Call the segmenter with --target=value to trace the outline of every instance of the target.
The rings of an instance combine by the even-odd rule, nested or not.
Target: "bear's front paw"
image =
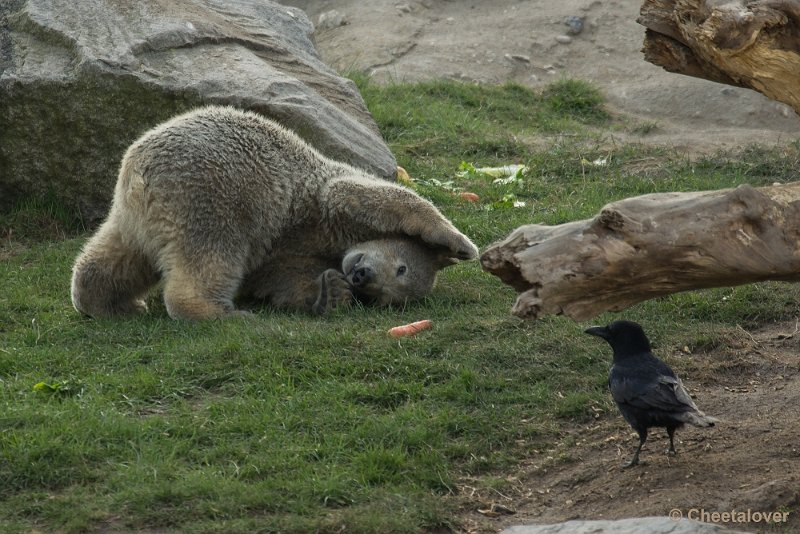
[[[319,290],[317,298],[312,307],[312,313],[319,315],[323,315],[340,306],[349,304],[353,299],[352,288],[350,284],[346,279],[344,274],[334,269],[328,269],[319,276],[318,281]]]
[[[455,253],[455,257],[461,260],[472,260],[478,258],[479,254],[479,250],[476,245],[474,245],[470,239],[463,235],[460,235],[460,239],[456,239],[456,248],[451,248]]]
[[[425,241],[436,246],[443,247],[450,251],[451,257],[461,260],[469,260],[476,259],[479,253],[478,248],[473,244],[469,238],[454,229],[435,231],[426,236],[422,236]]]

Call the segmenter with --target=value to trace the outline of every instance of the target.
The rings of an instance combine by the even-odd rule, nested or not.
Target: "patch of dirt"
[[[702,410],[722,421],[710,429],[687,427],[676,433],[677,457],[667,456],[668,438],[664,429],[653,429],[642,453],[643,465],[623,470],[638,444],[638,438],[616,410],[599,415],[595,423],[566,428],[560,443],[553,450],[535,451],[508,479],[509,487],[494,493],[474,491],[469,481],[462,481],[457,501],[462,510],[462,530],[471,533],[497,532],[511,525],[559,522],[574,519],[616,519],[647,516],[666,516],[675,508],[683,514],[718,513],[734,511],[755,513],[788,512],[788,523],[724,522],[729,528],[757,532],[800,532],[800,446],[796,433],[800,423],[800,331],[795,321],[771,326],[757,332],[731,331],[724,342],[704,353],[684,347],[675,348],[670,361]],[[494,504],[513,510],[515,514],[486,515]]]
[[[800,119],[788,106],[770,100],[756,92],[671,73],[646,62],[641,51],[645,29],[636,22],[642,0],[560,0],[556,2],[528,0],[281,0],[282,4],[303,8],[317,27],[315,42],[324,61],[340,71],[356,70],[368,72],[379,82],[408,81],[442,78],[500,84],[510,79],[535,88],[565,76],[593,82],[603,90],[613,111],[631,120],[629,131],[614,132],[616,139],[675,147],[692,152],[706,152],[755,143],[786,143],[798,137]],[[576,35],[568,35],[567,17],[581,17],[584,29]]]

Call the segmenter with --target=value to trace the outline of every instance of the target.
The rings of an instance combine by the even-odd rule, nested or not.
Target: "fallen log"
[[[800,182],[788,184],[757,188],[745,185],[732,189],[698,192],[652,194],[620,200],[606,205],[595,218],[553,226],[528,224],[515,230],[505,239],[490,246],[481,257],[482,268],[521,292],[511,312],[523,318],[535,319],[547,315],[565,315],[577,321],[587,320],[606,311],[620,311],[647,299],[693,289],[733,286],[765,280],[800,281]]]
[[[643,52],[646,60],[669,71],[756,90],[770,98],[785,103],[800,114],[800,35],[800,2],[796,0],[644,0],[637,22],[646,27]]]

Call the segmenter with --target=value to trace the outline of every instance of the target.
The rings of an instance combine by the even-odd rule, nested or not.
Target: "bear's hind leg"
[[[74,265],[71,286],[71,297],[73,305],[78,312],[94,318],[104,318],[144,313],[147,309],[145,300],[148,290],[159,280],[159,275],[152,264],[145,255],[125,244],[116,225],[106,222],[85,246]]]
[[[174,319],[197,320],[243,316],[248,316],[252,313],[242,310],[237,310],[233,302],[233,298],[241,282],[242,275],[231,265],[210,265],[206,262],[203,266],[202,272],[182,265],[173,265],[165,272],[164,299],[168,314]]]

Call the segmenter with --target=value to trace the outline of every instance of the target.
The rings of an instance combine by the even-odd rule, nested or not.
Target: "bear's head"
[[[342,262],[342,271],[351,285],[354,296],[360,301],[374,305],[383,306],[402,303],[427,296],[431,291],[435,282],[437,271],[458,261],[447,256],[447,251],[436,250],[410,238],[396,237],[363,242],[352,247],[346,252]]]

